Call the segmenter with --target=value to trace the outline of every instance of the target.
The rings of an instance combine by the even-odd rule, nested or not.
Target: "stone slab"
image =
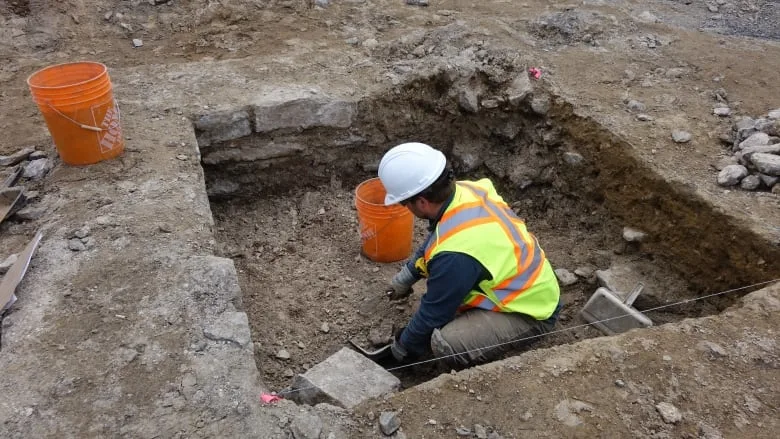
[[[400,380],[377,364],[347,347],[342,349],[320,363],[308,370],[305,374],[296,376],[292,386],[291,398],[301,403],[314,404],[324,402],[346,408],[352,408],[364,401],[373,398],[398,390],[400,386]]]
[[[648,327],[652,326],[652,321],[647,317],[632,307],[623,303],[621,299],[606,288],[599,288],[591,297],[586,304],[581,312],[583,318],[607,335],[611,335],[625,332],[632,329]]]
[[[260,133],[283,129],[304,129],[316,127],[347,128],[351,126],[357,112],[357,103],[319,95],[306,94],[280,97],[272,95],[257,101],[253,107],[255,116],[255,130]]]

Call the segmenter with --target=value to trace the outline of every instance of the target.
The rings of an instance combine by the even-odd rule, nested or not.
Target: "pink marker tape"
[[[541,77],[542,73],[540,69],[533,67],[531,68],[529,68],[528,72],[534,79],[538,79]]]
[[[260,396],[261,401],[266,404],[268,404],[276,402],[281,400],[282,398],[279,396],[266,393],[262,393]]]

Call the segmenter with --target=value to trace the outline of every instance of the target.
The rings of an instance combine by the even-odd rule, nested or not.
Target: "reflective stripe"
[[[488,223],[493,220],[489,212],[480,205],[482,203],[477,203],[475,207],[458,208],[446,214],[452,213],[446,222],[439,222],[435,229],[436,239],[431,239],[427,244],[425,253],[426,259],[430,259],[430,254],[439,243],[444,241],[459,231],[467,227]]]

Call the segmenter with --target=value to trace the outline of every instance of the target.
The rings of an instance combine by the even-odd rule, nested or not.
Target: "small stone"
[[[5,274],[10,268],[16,262],[18,258],[18,254],[11,254],[1,263],[0,264],[0,274]]]
[[[708,10],[713,13],[717,13],[719,9],[717,5],[711,4],[709,5],[708,6]]]
[[[327,211],[323,208],[320,208],[317,213],[319,215],[324,215],[326,212]]]
[[[530,410],[526,410],[521,416],[521,420],[527,422],[531,420],[533,416],[532,412]]]
[[[23,177],[29,179],[33,180],[37,180],[43,178],[49,170],[49,159],[41,159],[30,162],[26,165],[23,173]]]
[[[282,349],[278,351],[276,355],[276,358],[283,360],[289,360],[291,357],[290,353],[286,350],[284,349]]]
[[[594,267],[588,266],[584,266],[582,267],[578,267],[574,272],[576,275],[585,278],[590,278],[593,274],[595,270]]]
[[[72,251],[77,252],[86,250],[86,246],[84,244],[80,239],[75,238],[68,240],[68,248]]]
[[[113,12],[111,11],[104,13],[104,20],[108,21],[112,18],[113,14]]]
[[[561,268],[559,269],[555,269],[554,271],[559,281],[562,286],[567,286],[575,284],[578,280],[577,276],[573,274],[573,273],[566,269]]]
[[[477,113],[479,110],[479,95],[477,90],[473,88],[465,88],[460,90],[458,94],[458,103],[460,107],[465,111],[471,113]]]
[[[481,103],[482,107],[486,108],[487,109],[494,109],[498,107],[500,102],[496,99],[488,98],[490,99],[483,99]]]
[[[733,186],[739,183],[742,179],[748,175],[748,171],[746,167],[742,165],[737,164],[735,165],[729,165],[724,167],[719,173],[717,177],[717,183],[722,186]]]
[[[648,11],[644,11],[637,16],[637,17],[639,21],[646,23],[655,23],[660,21],[657,16]]]
[[[288,368],[289,369],[285,369],[283,373],[284,377],[289,378],[295,377],[294,376],[295,374],[293,370]]]
[[[727,357],[728,355],[727,351],[723,347],[716,343],[708,341],[702,341],[697,344],[697,348],[702,351],[707,352],[719,357]]]
[[[780,109],[776,109],[768,112],[768,116],[767,117],[772,120],[780,120]]]
[[[32,161],[47,158],[48,154],[44,151],[35,151],[28,156],[28,160]]]
[[[628,227],[623,227],[623,239],[628,242],[641,242],[647,237],[646,233],[640,230],[634,228]]]
[[[682,416],[679,410],[673,405],[669,403],[665,402],[661,402],[655,406],[665,423],[670,424],[675,424],[681,421]]]
[[[576,166],[581,164],[585,160],[581,154],[573,152],[563,152],[563,158],[564,162],[572,166]]]
[[[644,112],[646,108],[645,104],[637,100],[632,100],[628,101],[626,105],[627,107],[630,111],[639,112]]]
[[[379,421],[380,428],[384,435],[389,436],[396,432],[400,428],[401,422],[396,412],[391,412],[385,411],[380,414]]]
[[[763,174],[759,173],[761,174],[758,174],[761,180],[764,184],[765,186],[770,188],[777,184],[780,179],[780,177]]]
[[[761,184],[761,180],[758,175],[748,175],[740,181],[740,186],[742,189],[752,191],[757,189]]]
[[[686,74],[688,73],[688,69],[679,67],[674,67],[676,68],[672,68],[668,69],[665,73],[665,76],[669,78],[680,78]]]
[[[297,343],[297,347],[300,349],[305,349],[305,344],[302,342],[298,341]]]
[[[672,133],[672,138],[674,142],[679,143],[685,143],[689,142],[692,138],[691,134],[685,131],[681,130],[673,130]]]
[[[89,226],[86,225],[84,226],[73,233],[73,236],[77,238],[82,239],[87,237],[91,234],[91,230]]]
[[[732,110],[728,107],[715,107],[713,110],[713,114],[714,114],[721,117],[726,117],[730,115]]]
[[[346,44],[353,45],[353,46],[358,44],[359,43],[359,39],[356,37],[352,37],[345,40],[345,42]]]
[[[637,115],[636,118],[639,121],[653,121],[654,119],[653,117],[647,114],[642,113]]]
[[[475,436],[479,439],[487,439],[487,431],[485,427],[479,424],[475,424],[474,427],[474,432]]]
[[[531,108],[534,113],[538,115],[544,116],[549,112],[550,106],[550,101],[548,97],[544,96],[542,97],[534,97],[531,102]]]
[[[672,357],[668,355],[664,355],[662,358],[664,362],[665,361],[668,362],[672,360]]]
[[[315,415],[307,412],[304,412],[297,414],[291,423],[290,428],[294,439],[319,439],[323,427],[321,419]]]
[[[186,161],[188,158],[188,156],[184,154],[180,154],[176,156],[177,159],[181,161]]]
[[[142,47],[143,45],[143,41],[140,39],[133,39],[132,41],[133,47],[138,48]]]
[[[315,0],[314,2],[316,6],[323,8],[327,8],[329,6],[330,2],[330,0]]]
[[[460,426],[462,427],[456,427],[455,431],[458,436],[470,436],[472,435],[472,431],[470,429]]]
[[[429,419],[428,422],[429,425],[437,425],[438,423],[437,421],[433,419]]]
[[[15,217],[21,220],[25,221],[29,221],[36,220],[40,218],[45,214],[47,209],[44,207],[38,207],[28,206],[15,213]]]
[[[321,325],[320,330],[320,331],[324,333],[328,333],[330,330],[329,324],[326,322],[325,322]]]
[[[625,386],[626,385],[624,381],[620,379],[618,379],[614,382],[616,386],[620,388],[624,388]]]

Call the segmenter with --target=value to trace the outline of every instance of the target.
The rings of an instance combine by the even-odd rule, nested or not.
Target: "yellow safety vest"
[[[553,314],[559,302],[560,289],[554,271],[534,236],[526,230],[526,226],[497,193],[490,179],[483,179],[475,182],[457,181],[454,197],[432,232],[425,249],[424,259],[426,267],[431,259],[440,252],[456,252],[469,255],[481,263],[493,278],[479,282],[479,290],[472,290],[465,299],[461,309],[478,308],[500,312],[514,312],[526,314],[538,320],[545,320]]]

